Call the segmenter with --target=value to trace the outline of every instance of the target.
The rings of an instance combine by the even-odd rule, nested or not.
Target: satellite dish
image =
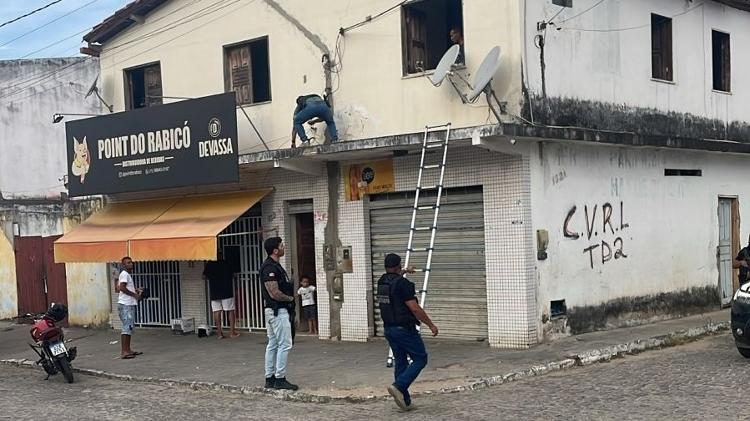
[[[452,65],[455,63],[460,51],[460,45],[455,44],[448,49],[439,62],[433,73],[429,78],[432,84],[436,86],[440,86],[450,70]]]
[[[97,74],[97,76],[93,82],[85,95],[85,98],[87,98],[94,93],[98,91],[97,85],[98,79],[99,76]]]
[[[97,76],[86,93],[84,98],[87,98],[93,94],[95,94],[101,103],[106,106],[110,113],[114,112],[113,111],[113,106],[110,105],[106,103],[106,102],[101,96],[98,89],[97,84],[99,75],[97,75]]]
[[[467,101],[474,102],[477,98],[485,89],[491,81],[500,64],[500,47],[496,46],[490,51],[482,62],[475,75],[473,90],[467,96]]]

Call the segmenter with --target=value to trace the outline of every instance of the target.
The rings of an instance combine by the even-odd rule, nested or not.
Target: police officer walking
[[[400,408],[404,410],[413,409],[408,389],[427,363],[427,352],[417,327],[420,322],[425,323],[429,328],[434,336],[438,335],[438,329],[417,301],[414,284],[402,276],[406,273],[414,273],[413,268],[402,269],[400,256],[392,253],[385,256],[385,266],[386,272],[378,281],[377,291],[380,313],[384,323],[386,337],[394,356],[394,383],[388,387],[388,391]],[[406,357],[412,360],[410,365]]]
[[[260,268],[260,278],[263,283],[262,294],[268,341],[265,356],[265,388],[297,390],[298,386],[286,381],[287,361],[289,352],[292,347],[292,321],[290,316],[293,312],[294,306],[294,285],[289,279],[279,260],[284,254],[284,246],[281,237],[272,237],[264,241],[264,248],[268,256]]]

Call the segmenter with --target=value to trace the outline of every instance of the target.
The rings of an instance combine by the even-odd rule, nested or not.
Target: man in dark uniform
[[[386,273],[378,280],[377,294],[381,316],[383,320],[385,329],[385,336],[394,355],[394,383],[388,387],[388,391],[400,408],[404,410],[412,409],[408,388],[426,365],[428,356],[423,342],[417,327],[420,321],[428,326],[434,336],[438,335],[438,329],[417,301],[414,284],[402,276],[405,273],[414,273],[413,268],[402,269],[400,256],[390,253],[385,258],[385,265]],[[406,357],[412,360],[410,365]]]
[[[750,281],[750,239],[748,240],[748,246],[741,249],[736,257],[732,267],[735,269],[739,268],[739,282],[740,286]]]
[[[268,340],[265,356],[265,388],[297,390],[298,386],[286,381],[287,361],[289,352],[292,347],[292,321],[290,317],[294,307],[294,285],[289,279],[279,260],[284,254],[284,247],[281,237],[272,237],[264,241],[264,248],[268,256],[260,268],[260,278],[263,283],[262,293]]]

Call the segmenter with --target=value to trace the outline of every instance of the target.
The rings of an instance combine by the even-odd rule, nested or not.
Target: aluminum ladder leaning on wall
[[[448,146],[451,127],[451,122],[444,125],[432,126],[425,126],[417,183],[405,259],[404,267],[408,269],[412,253],[419,252],[427,252],[426,267],[416,270],[424,273],[423,286],[419,291],[420,295],[420,306],[424,308],[427,294],[437,228],[437,224],[443,188]],[[414,239],[416,231],[431,231],[429,246],[417,248],[413,247]],[[438,190],[435,205],[419,205],[420,192],[425,190]],[[417,227],[416,224],[418,211],[433,210],[433,217],[432,224],[428,226]],[[436,185],[422,186],[424,170],[439,170],[439,179]],[[428,149],[442,148],[442,158],[439,164],[425,164]],[[445,139],[429,140],[429,133],[445,131]],[[393,352],[390,347],[386,365],[389,368],[393,366]]]

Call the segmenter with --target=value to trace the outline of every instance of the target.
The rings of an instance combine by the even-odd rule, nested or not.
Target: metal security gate
[[[219,235],[219,245],[224,253],[225,259],[235,263],[240,270],[234,283],[234,290],[237,328],[250,330],[257,329],[265,329],[265,323],[263,311],[261,291],[262,286],[259,279],[259,269],[265,257],[262,247],[263,235],[260,207],[256,206],[236,220]],[[207,300],[207,320],[213,320],[210,305],[210,300]],[[210,291],[207,283],[206,289],[207,297],[210,297]],[[223,321],[224,326],[228,327],[228,321],[224,316]]]
[[[136,262],[132,276],[136,287],[144,287],[149,289],[150,297],[140,302],[136,312],[136,325],[143,326],[170,326],[171,319],[181,317],[180,269],[178,261],[155,261],[151,262]]]
[[[487,300],[485,262],[483,202],[481,187],[444,189],[442,199],[429,285],[425,308],[432,319],[440,329],[441,337],[476,340],[487,338]],[[375,334],[382,337],[383,327],[375,297],[378,280],[384,271],[383,262],[386,254],[392,252],[399,254],[403,259],[408,239],[414,196],[414,192],[404,193],[392,193],[370,196],[370,228],[372,257]],[[430,231],[420,231],[415,233],[414,247],[425,247],[429,242]],[[436,191],[427,191],[420,194],[420,204],[435,204]],[[413,254],[410,265],[424,268],[426,253]],[[417,227],[432,224],[432,214],[425,213],[417,218]],[[417,291],[422,287],[423,273],[407,275],[416,285]]]

